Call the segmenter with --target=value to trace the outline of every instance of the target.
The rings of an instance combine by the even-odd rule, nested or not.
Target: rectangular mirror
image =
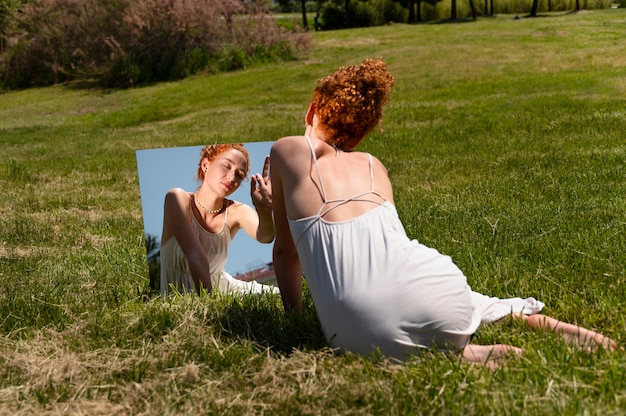
[[[164,196],[170,188],[180,187],[191,193],[201,185],[196,176],[199,161],[203,145],[183,147],[136,150],[137,165],[141,198],[142,210],[151,289],[158,290],[160,278],[159,255],[163,221]],[[235,237],[230,247],[226,271],[237,279],[244,280],[255,280],[260,283],[276,284],[272,264],[272,244],[262,244],[249,237],[245,232],[239,231]],[[269,155],[272,142],[243,143],[250,156],[250,174],[262,173],[265,157]],[[250,182],[248,178],[229,198],[252,206],[250,195]]]

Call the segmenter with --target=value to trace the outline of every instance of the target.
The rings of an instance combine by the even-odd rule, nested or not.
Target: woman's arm
[[[284,167],[280,150],[276,143],[272,147],[271,155],[272,177],[272,188],[273,192],[272,201],[276,231],[276,236],[273,251],[273,264],[285,311],[292,311],[301,312],[302,296],[302,272],[296,248],[290,231],[286,213],[282,175],[281,171]]]
[[[208,260],[192,227],[189,208],[190,198],[189,194],[185,191],[179,188],[169,190],[165,196],[164,209],[164,233],[170,233],[174,236],[181,247],[185,255],[189,265],[190,271],[198,293],[203,288],[210,293],[212,289]]]

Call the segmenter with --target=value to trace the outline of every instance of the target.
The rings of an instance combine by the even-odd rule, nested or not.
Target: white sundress
[[[372,193],[382,197],[375,191],[371,155],[369,155],[369,167],[372,185],[369,191],[341,200],[327,200],[314,149],[307,136],[320,186],[323,203],[315,216],[288,221],[297,248],[300,262],[312,296],[322,328],[331,347],[343,352],[348,351],[366,355],[378,349],[385,355],[403,360],[418,352],[420,348],[434,348],[445,351],[457,351],[465,347],[481,322],[495,321],[512,312],[537,313],[544,305],[532,298],[497,299],[471,291],[464,275],[448,256],[408,238],[394,205],[386,200],[366,213],[346,221],[330,222],[322,218],[330,209]],[[335,204],[327,209],[328,203]]]

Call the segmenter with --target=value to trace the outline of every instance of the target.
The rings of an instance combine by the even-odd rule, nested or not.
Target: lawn
[[[481,328],[473,340],[478,343],[512,343],[525,349],[523,356],[495,369],[464,363],[455,358],[432,352],[401,365],[380,357],[335,356],[325,346],[310,298],[306,297],[303,317],[285,316],[279,298],[269,295],[244,297],[218,296],[163,298],[150,293],[135,150],[223,142],[269,141],[303,132],[303,120],[316,80],[342,65],[355,64],[367,57],[385,59],[397,83],[382,126],[359,147],[382,159],[395,186],[395,200],[408,235],[453,257],[476,291],[500,297],[533,296],[546,303],[546,314],[604,332],[626,345],[626,74],[625,9],[609,9],[517,19],[506,14],[473,22],[390,26],[314,33],[314,48],[299,61],[259,66],[233,73],[203,76],[127,90],[83,90],[70,85],[0,93],[0,414],[159,414],[369,415],[380,414],[622,415],[626,410],[626,352],[583,352],[553,336],[526,330],[520,323],[507,320]]]

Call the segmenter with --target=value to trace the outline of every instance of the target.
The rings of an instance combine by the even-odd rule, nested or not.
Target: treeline
[[[41,86],[70,81],[79,81],[104,87],[125,87],[166,80],[179,79],[201,71],[227,71],[245,67],[253,63],[292,60],[310,46],[310,35],[281,27],[271,18],[266,5],[242,0],[0,0],[0,85],[5,89]]]
[[[606,8],[611,7],[612,3],[621,4],[621,7],[626,7],[626,0],[319,0],[315,1],[299,0],[276,0],[273,7],[275,11],[304,13],[315,16],[314,25],[316,30],[333,30],[346,28],[376,26],[391,23],[416,23],[434,21],[474,19],[483,16],[492,16],[498,14],[517,14],[521,16],[534,16],[543,12]]]

